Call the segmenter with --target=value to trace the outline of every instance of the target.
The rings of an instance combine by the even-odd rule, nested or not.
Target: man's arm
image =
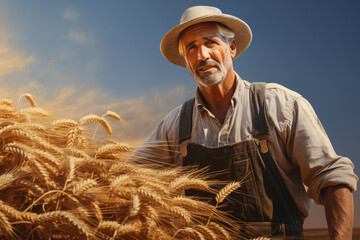
[[[332,240],[351,240],[352,238],[354,211],[353,195],[349,188],[344,185],[338,185],[336,186],[331,186],[324,188],[321,192],[325,209],[326,218],[327,220],[330,238]]]

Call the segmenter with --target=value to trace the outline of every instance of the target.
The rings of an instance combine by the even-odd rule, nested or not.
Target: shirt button
[[[218,126],[220,123],[217,119],[215,122]]]

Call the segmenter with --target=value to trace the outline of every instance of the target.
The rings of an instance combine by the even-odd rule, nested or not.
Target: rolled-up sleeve
[[[324,187],[343,184],[349,187],[352,191],[356,190],[356,184],[358,179],[353,170],[354,166],[349,158],[337,155],[324,129],[311,105],[307,100],[300,96],[292,101],[291,117],[288,122],[287,153],[294,163],[299,165],[303,182],[308,188],[307,192],[308,196],[314,199],[318,204],[322,204],[321,191]]]

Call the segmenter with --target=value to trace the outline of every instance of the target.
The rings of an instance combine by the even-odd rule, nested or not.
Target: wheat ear
[[[130,152],[131,150],[131,149],[130,145],[123,143],[117,143],[115,144],[107,144],[97,149],[95,156],[95,158],[97,158],[102,155],[115,152]]]
[[[4,232],[7,236],[12,236],[14,233],[14,231],[11,224],[9,220],[4,213],[0,211],[0,238]]]
[[[110,183],[110,187],[111,189],[115,189],[119,184],[129,179],[129,175],[122,174],[124,175],[120,175],[114,178]]]
[[[76,121],[69,119],[60,119],[55,121],[54,121],[50,124],[54,127],[74,127],[78,126],[78,123]]]
[[[109,111],[109,110],[100,118],[103,119],[99,121],[105,128],[107,132],[111,135],[112,133],[112,131],[109,124],[105,121],[103,122],[105,116],[106,116],[110,117],[119,121],[121,121],[121,119],[119,115],[112,111]],[[99,125],[97,125],[95,130],[93,136],[92,140],[94,140],[97,132],[98,126]]]
[[[230,182],[223,188],[219,191],[215,198],[217,204],[221,203],[226,197],[242,185],[240,182]]]
[[[40,108],[34,107],[29,108],[21,109],[20,112],[21,113],[29,114],[34,116],[45,117],[49,117],[50,115],[49,113],[44,110]]]
[[[202,225],[198,225],[194,227],[194,229],[202,233],[205,237],[205,239],[210,240],[216,240],[217,238],[215,233],[207,227],[206,227]]]
[[[174,205],[183,207],[189,210],[190,211],[197,211],[206,212],[213,211],[215,210],[215,206],[208,204],[202,201],[195,200],[188,197],[178,196],[174,198],[173,197],[172,202]]]
[[[112,239],[115,239],[116,237],[132,233],[135,233],[141,231],[142,227],[142,223],[139,221],[137,221],[137,222],[125,224],[121,224],[119,228],[117,228],[114,234]]]
[[[72,191],[74,195],[80,195],[98,184],[94,179],[84,179],[86,180],[82,180],[74,186],[73,191]]]
[[[32,107],[36,107],[36,104],[31,94],[27,93],[23,96],[29,101],[29,102]]]
[[[47,224],[59,227],[59,225],[58,224],[71,226],[76,228],[79,232],[80,234],[85,235],[89,240],[92,236],[92,235],[89,228],[83,221],[78,218],[73,214],[69,212],[61,211],[56,211],[52,212],[49,212],[41,214],[38,215],[36,223],[43,225],[47,225]]]
[[[4,189],[10,186],[13,182],[14,181],[16,180],[16,177],[15,177],[13,172],[8,172],[10,173],[7,173],[0,175],[0,190]]]
[[[11,106],[12,104],[12,100],[8,99],[0,99],[0,105],[4,105]]]
[[[217,235],[217,236],[221,236],[225,238],[219,238],[222,239],[231,240],[231,238],[227,231],[221,226],[218,224],[214,222],[210,222],[208,225],[209,228],[214,231]]]
[[[209,191],[210,189],[210,188],[206,182],[200,179],[190,178],[186,176],[181,176],[170,183],[169,187],[174,190],[176,191],[181,190],[192,189],[196,189],[205,191]]]
[[[123,121],[122,120],[118,114],[112,111],[108,110],[103,116],[107,116],[119,121]]]
[[[83,125],[89,122],[99,122],[105,129],[108,133],[110,136],[112,133],[112,131],[110,125],[107,120],[102,117],[100,117],[94,114],[90,114],[83,117],[79,120],[79,125]]]
[[[230,194],[242,185],[241,184],[240,182],[230,182],[218,192],[215,198],[216,202],[217,202],[215,207],[217,208],[218,204],[219,204]],[[208,221],[207,222],[206,227],[207,227],[213,215],[213,212],[209,217]]]
[[[186,237],[187,236],[191,238],[190,239],[202,240],[206,240],[204,236],[198,231],[192,228],[188,227],[187,228],[181,229],[176,232],[175,233],[173,237],[174,239],[175,237],[178,233],[181,233],[186,236],[184,237],[186,238],[184,239],[189,239],[187,238]]]
[[[36,213],[26,212],[25,211],[23,212],[18,210],[13,207],[8,205],[4,202],[1,199],[0,202],[0,212],[2,212],[6,214],[6,216],[10,217],[12,219],[20,221],[29,221],[34,222],[37,216],[37,214]]]

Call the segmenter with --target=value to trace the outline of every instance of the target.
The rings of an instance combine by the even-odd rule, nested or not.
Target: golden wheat
[[[28,116],[32,116],[45,117],[49,117],[50,115],[49,113],[44,110],[40,108],[34,107],[30,107],[32,108],[28,108],[20,110],[20,113],[24,114]]]
[[[104,116],[107,116],[119,121],[123,121],[122,120],[118,114],[112,111],[108,110]]]
[[[230,194],[238,188],[241,187],[241,183],[239,182],[230,182],[223,188],[218,192],[215,198],[216,202],[219,203],[223,202],[224,199]]]
[[[140,204],[141,206],[140,200],[138,196],[139,195],[133,195],[132,198],[131,205],[129,211],[129,216],[132,217],[136,215],[137,215],[140,210]]]
[[[198,189],[214,193],[212,182],[201,176],[201,172],[191,171],[180,168],[166,168],[160,169],[150,164],[137,164],[126,161],[127,154],[132,151],[131,146],[111,140],[103,143],[92,141],[86,138],[84,124],[91,122],[96,122],[102,125],[108,133],[112,133],[109,123],[103,117],[108,117],[121,121],[120,117],[110,110],[102,117],[91,114],[81,118],[78,122],[68,119],[52,120],[46,111],[37,107],[31,95],[22,95],[30,101],[31,108],[16,110],[12,107],[12,100],[0,99],[0,160],[0,239],[148,239],[237,239],[233,232],[227,230],[221,223],[231,223],[226,216],[217,210],[215,206],[183,195],[183,189]],[[207,224],[210,215],[213,219]]]
[[[131,150],[131,146],[125,143],[116,143],[114,144],[107,144],[101,147],[96,151],[95,158],[98,158],[103,155],[108,154],[113,154],[119,152],[130,152]]]
[[[11,106],[12,104],[12,100],[10,99],[0,99],[0,105],[6,105]]]
[[[187,176],[181,176],[170,183],[169,188],[175,190],[175,191],[191,189],[196,189],[206,191],[210,191],[210,188],[207,182],[200,179],[190,178]]]
[[[29,102],[32,107],[36,107],[36,104],[31,94],[28,93],[23,96],[29,101]]]
[[[51,123],[52,126],[57,127],[75,127],[79,125],[79,123],[73,120],[69,119],[58,119],[60,120],[56,120]]]

